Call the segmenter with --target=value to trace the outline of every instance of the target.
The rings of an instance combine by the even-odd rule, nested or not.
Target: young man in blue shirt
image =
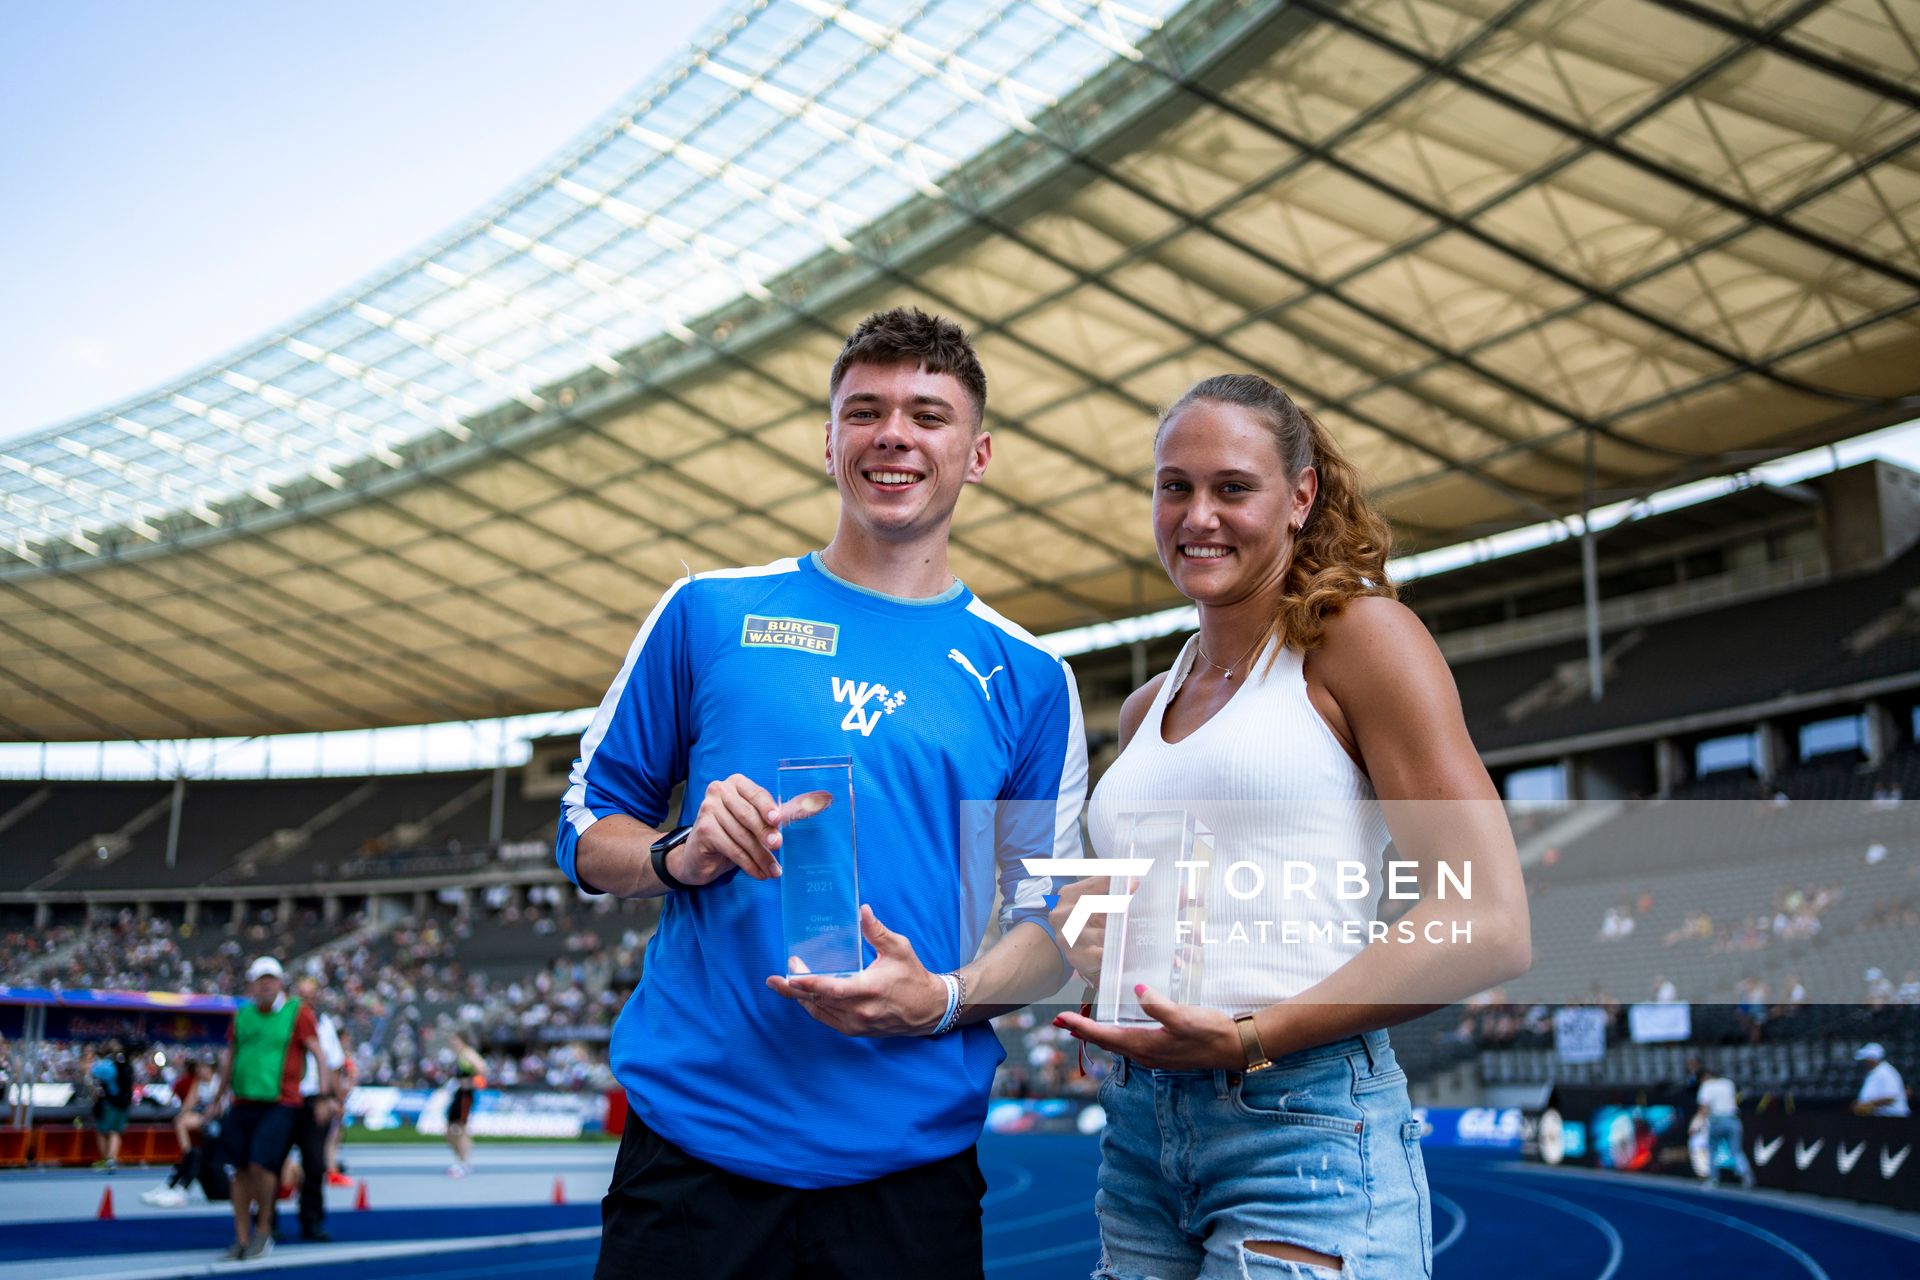
[[[667,898],[641,981],[615,1027],[610,1055],[633,1109],[604,1209],[599,1277],[980,1277],[980,1177],[974,1150],[1001,1050],[986,1017],[1055,992],[1067,973],[1046,915],[1051,883],[1026,873],[1021,857],[1077,857],[1086,772],[1084,730],[1070,670],[1032,637],[974,598],[948,571],[948,533],[961,489],[984,478],[993,442],[983,427],[986,380],[967,337],[953,322],[904,308],[867,317],[832,367],[825,464],[841,495],[836,534],[825,549],[763,567],[696,574],[670,588],[646,621],[586,735],[563,806],[557,861],[584,891]],[[858,810],[860,926],[873,957],[855,977],[789,976],[780,912],[781,819],[770,785],[779,759],[850,755]],[[981,952],[996,889],[1000,937]],[[670,791],[685,780],[679,814],[667,813]]]

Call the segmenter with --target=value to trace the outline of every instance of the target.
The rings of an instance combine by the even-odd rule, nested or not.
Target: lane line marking
[[[1532,1200],[1561,1210],[1581,1219],[1599,1230],[1609,1244],[1610,1256],[1606,1266],[1594,1280],[1611,1280],[1618,1271],[1624,1258],[1624,1242],[1618,1230],[1603,1216],[1564,1198],[1529,1189],[1505,1186],[1498,1182],[1468,1177],[1457,1177],[1450,1181],[1478,1186],[1485,1190]]]
[[[1669,1179],[1677,1185],[1659,1187],[1662,1193],[1692,1198],[1712,1194],[1716,1199],[1732,1200],[1777,1212],[1785,1210],[1861,1228],[1876,1230],[1900,1239],[1920,1242],[1920,1227],[1911,1228],[1841,1208],[1803,1202],[1795,1192],[1766,1188],[1750,1192],[1730,1186],[1708,1194],[1680,1179]],[[1491,1167],[1501,1172],[1618,1185],[1623,1174],[1603,1170],[1579,1168],[1554,1168],[1502,1162]],[[1903,1213],[1886,1206],[1871,1206]]]
[[[1587,1188],[1595,1194],[1631,1201],[1720,1223],[1768,1243],[1794,1259],[1816,1280],[1831,1280],[1824,1268],[1805,1251],[1784,1238],[1735,1216],[1695,1206],[1679,1199],[1640,1192],[1632,1189],[1608,1186]]]
[[[1429,1195],[1432,1203],[1444,1205],[1454,1217],[1455,1221],[1445,1237],[1434,1245],[1432,1252],[1436,1258],[1449,1247],[1455,1243],[1464,1232],[1467,1224],[1467,1213],[1454,1199],[1430,1190]]]

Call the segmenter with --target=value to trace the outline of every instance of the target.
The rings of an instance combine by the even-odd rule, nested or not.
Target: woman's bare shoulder
[[[1379,671],[1382,667],[1399,668],[1410,661],[1422,667],[1437,661],[1444,670],[1444,660],[1426,626],[1412,610],[1399,601],[1379,596],[1364,596],[1352,600],[1325,620],[1321,650],[1315,656],[1322,670],[1360,674]]]

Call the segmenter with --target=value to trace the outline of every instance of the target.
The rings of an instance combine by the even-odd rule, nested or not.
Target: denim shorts
[[[1431,1207],[1419,1144],[1420,1124],[1412,1113],[1405,1083],[1384,1032],[1372,1033],[1287,1056],[1260,1073],[1149,1070],[1118,1060],[1100,1089],[1107,1116],[1096,1204],[1103,1249],[1095,1280],[1258,1280],[1266,1276],[1306,1280],[1403,1280],[1432,1274]],[[1288,1244],[1344,1261],[1338,1270],[1266,1256],[1243,1248],[1248,1241]]]

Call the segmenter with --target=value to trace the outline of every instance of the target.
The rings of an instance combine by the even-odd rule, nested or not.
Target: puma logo
[[[1004,664],[996,666],[983,677],[967,657],[956,648],[949,650],[948,657],[979,682],[986,701],[991,702],[991,694],[987,684],[994,676],[1004,669]]]

